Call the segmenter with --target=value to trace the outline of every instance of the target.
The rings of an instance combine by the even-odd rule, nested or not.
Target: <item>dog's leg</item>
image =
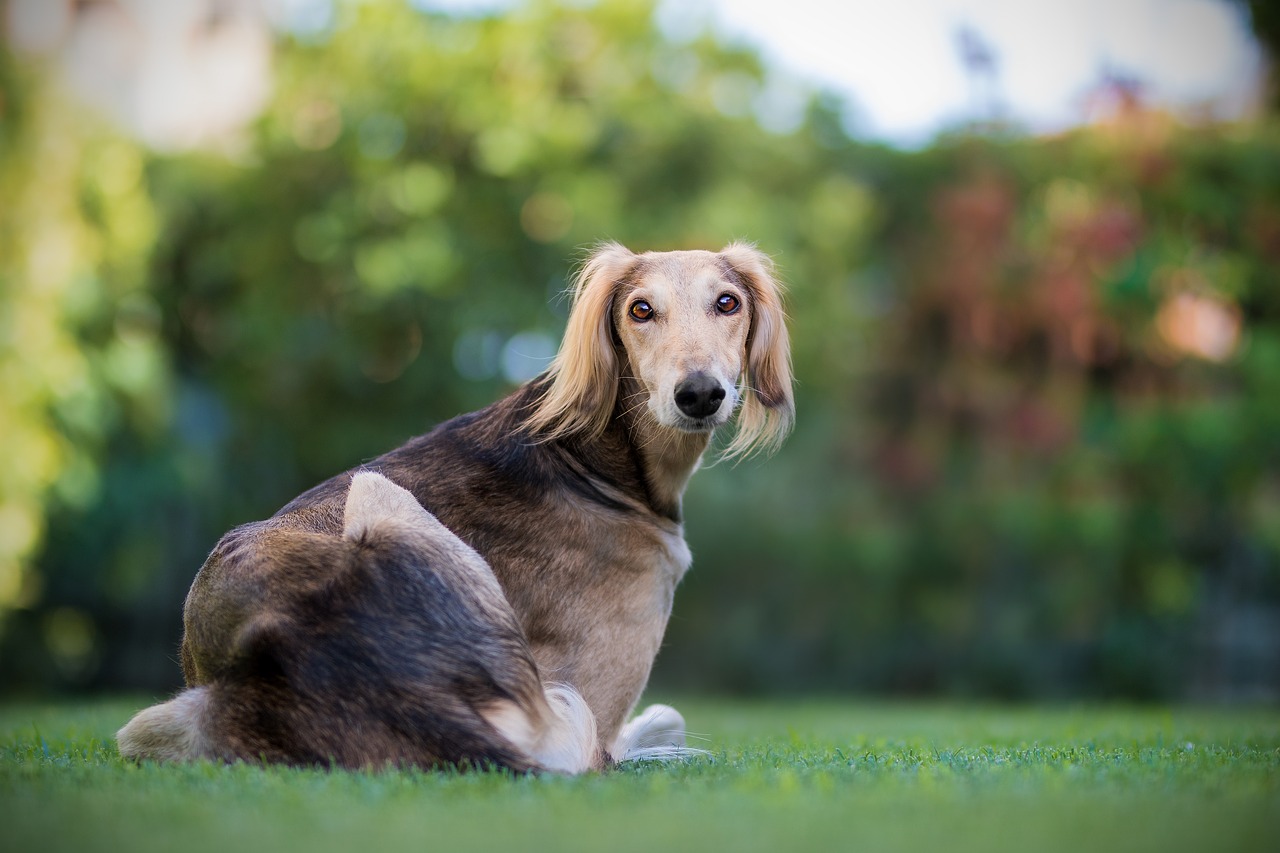
[[[487,562],[421,506],[409,492],[377,473],[359,472],[353,478],[346,507],[344,537],[355,542],[367,536],[390,535],[411,544],[421,554],[430,555],[441,576],[453,577],[457,591],[467,590],[474,606],[488,614],[489,621],[518,637],[521,645],[528,651],[518,621]],[[595,717],[581,695],[569,685],[542,685],[530,654],[495,662],[490,671],[515,699],[499,699],[479,711],[483,719],[538,767],[554,772],[577,773],[602,767]]]
[[[677,710],[667,705],[655,704],[649,706],[624,726],[612,746],[611,754],[616,761],[621,762],[636,760],[664,760],[702,754],[706,751],[687,746],[685,720]]]
[[[544,686],[520,625],[487,563],[423,508],[411,494],[377,473],[361,472],[354,477],[347,497],[342,536],[311,533],[281,525],[248,531],[216,561],[202,589],[217,588],[224,600],[235,589],[246,602],[203,632],[221,656],[211,655],[210,680],[136,715],[116,736],[123,757],[141,760],[242,759],[358,767],[395,765],[492,764],[521,771],[583,772],[603,765],[594,715],[572,687]]]
[[[548,685],[544,687],[545,708],[524,707],[512,701],[501,701],[490,706],[482,715],[498,732],[543,769],[555,772],[574,774],[602,767],[603,759],[599,752],[594,715],[580,694],[569,685]]]
[[[134,760],[181,761],[212,757],[205,731],[205,720],[210,700],[210,687],[198,687],[184,691],[172,700],[140,711],[116,734],[121,757]]]

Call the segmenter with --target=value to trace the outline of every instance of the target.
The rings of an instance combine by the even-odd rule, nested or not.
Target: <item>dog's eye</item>
[[[719,312],[727,315],[732,314],[738,311],[741,304],[739,299],[732,294],[724,293],[716,300],[716,307]]]
[[[645,322],[651,319],[654,315],[654,310],[650,304],[642,300],[638,300],[629,307],[629,315],[635,320],[641,322]]]

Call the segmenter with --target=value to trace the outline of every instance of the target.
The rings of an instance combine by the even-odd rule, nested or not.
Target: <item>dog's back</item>
[[[236,529],[219,543],[190,595],[184,661],[190,688],[172,700],[139,713],[118,735],[121,753],[131,758],[249,760],[358,767],[386,765],[494,765],[521,771],[544,769],[577,772],[600,764],[594,718],[579,695],[567,688],[544,688],[517,620],[487,564],[419,505],[413,496],[380,475],[366,472],[352,478],[340,535],[305,531],[270,520]]]

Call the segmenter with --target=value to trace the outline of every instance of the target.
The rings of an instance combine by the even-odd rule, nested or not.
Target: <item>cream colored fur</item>
[[[580,694],[568,685],[554,684],[545,686],[546,709],[537,721],[512,701],[499,703],[483,714],[488,722],[511,743],[538,765],[549,771],[570,774],[581,773],[599,766],[599,749],[595,717]]]
[[[600,433],[613,415],[621,369],[632,367],[648,398],[638,403],[649,407],[658,426],[681,429],[680,417],[671,407],[669,394],[679,366],[712,371],[734,390],[734,399],[726,400],[718,424],[726,423],[739,399],[741,403],[736,434],[725,453],[733,458],[775,449],[789,432],[794,418],[790,345],[782,299],[784,290],[770,258],[747,243],[733,242],[717,253],[702,251],[650,252],[637,255],[617,243],[604,243],[595,250],[569,288],[574,304],[561,347],[550,369],[552,387],[529,419],[529,425],[548,440],[579,432]],[[744,298],[743,329],[736,323],[718,323],[707,311],[706,297],[728,291]],[[636,299],[652,294],[661,322],[645,324],[645,333],[627,321],[626,309]],[[621,335],[630,365],[619,364],[613,343],[614,329]]]
[[[214,757],[202,734],[202,723],[209,696],[209,688],[201,687],[184,691],[172,700],[145,709],[134,716],[116,735],[121,757],[134,760],[177,761]]]
[[[688,735],[684,718],[676,709],[664,704],[655,704],[649,706],[624,726],[612,746],[611,753],[619,762],[643,760],[666,760],[704,754],[704,750],[689,747],[686,742]]]

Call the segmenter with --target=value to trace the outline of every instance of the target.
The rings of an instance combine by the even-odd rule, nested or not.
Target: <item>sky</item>
[[[1260,98],[1262,58],[1250,32],[1241,0],[747,0],[659,0],[657,23],[675,42],[695,38],[711,28],[723,41],[750,46],[763,56],[770,71],[767,86],[750,104],[764,127],[786,132],[802,119],[805,94],[815,86],[836,93],[845,104],[846,128],[856,136],[914,148],[928,143],[938,132],[973,119],[1000,118],[1035,133],[1055,131],[1087,119],[1087,95],[1106,75],[1138,82],[1145,102],[1192,115],[1202,114],[1210,103],[1213,116],[1230,118],[1248,113]],[[256,110],[266,98],[268,46],[252,27],[222,26],[215,35],[187,25],[205,15],[202,3],[167,0],[130,0],[73,7],[69,0],[14,0],[0,6],[30,39],[63,32],[70,8],[100,25],[92,33],[102,35],[114,21],[117,39],[88,39],[88,28],[74,30],[86,39],[64,47],[93,103],[117,103],[141,135],[156,144],[177,139],[180,125],[199,137],[205,128]],[[336,0],[260,0],[285,26],[325,28]],[[520,0],[411,0],[419,6],[463,13],[499,13]],[[978,75],[962,62],[961,32],[967,32],[990,58]],[[725,112],[738,112],[744,100],[725,88]],[[172,31],[200,35],[171,38]],[[254,79],[263,83],[251,98]],[[559,0],[570,5],[592,0]]]
[[[849,126],[857,134],[907,146],[922,144],[942,129],[999,105],[1002,114],[1039,133],[1078,123],[1084,116],[1084,96],[1107,72],[1141,82],[1148,101],[1189,113],[1212,101],[1217,115],[1231,117],[1245,113],[1257,99],[1261,58],[1239,6],[1227,0],[897,0],[893,2],[855,2],[851,0],[663,0],[658,21],[672,38],[687,38],[710,25],[727,40],[754,45],[782,78],[825,87],[845,97],[850,104]],[[994,73],[975,82],[962,64],[957,34],[962,27],[971,30],[990,51]],[[416,0],[421,5],[455,10],[503,8],[505,0]]]

